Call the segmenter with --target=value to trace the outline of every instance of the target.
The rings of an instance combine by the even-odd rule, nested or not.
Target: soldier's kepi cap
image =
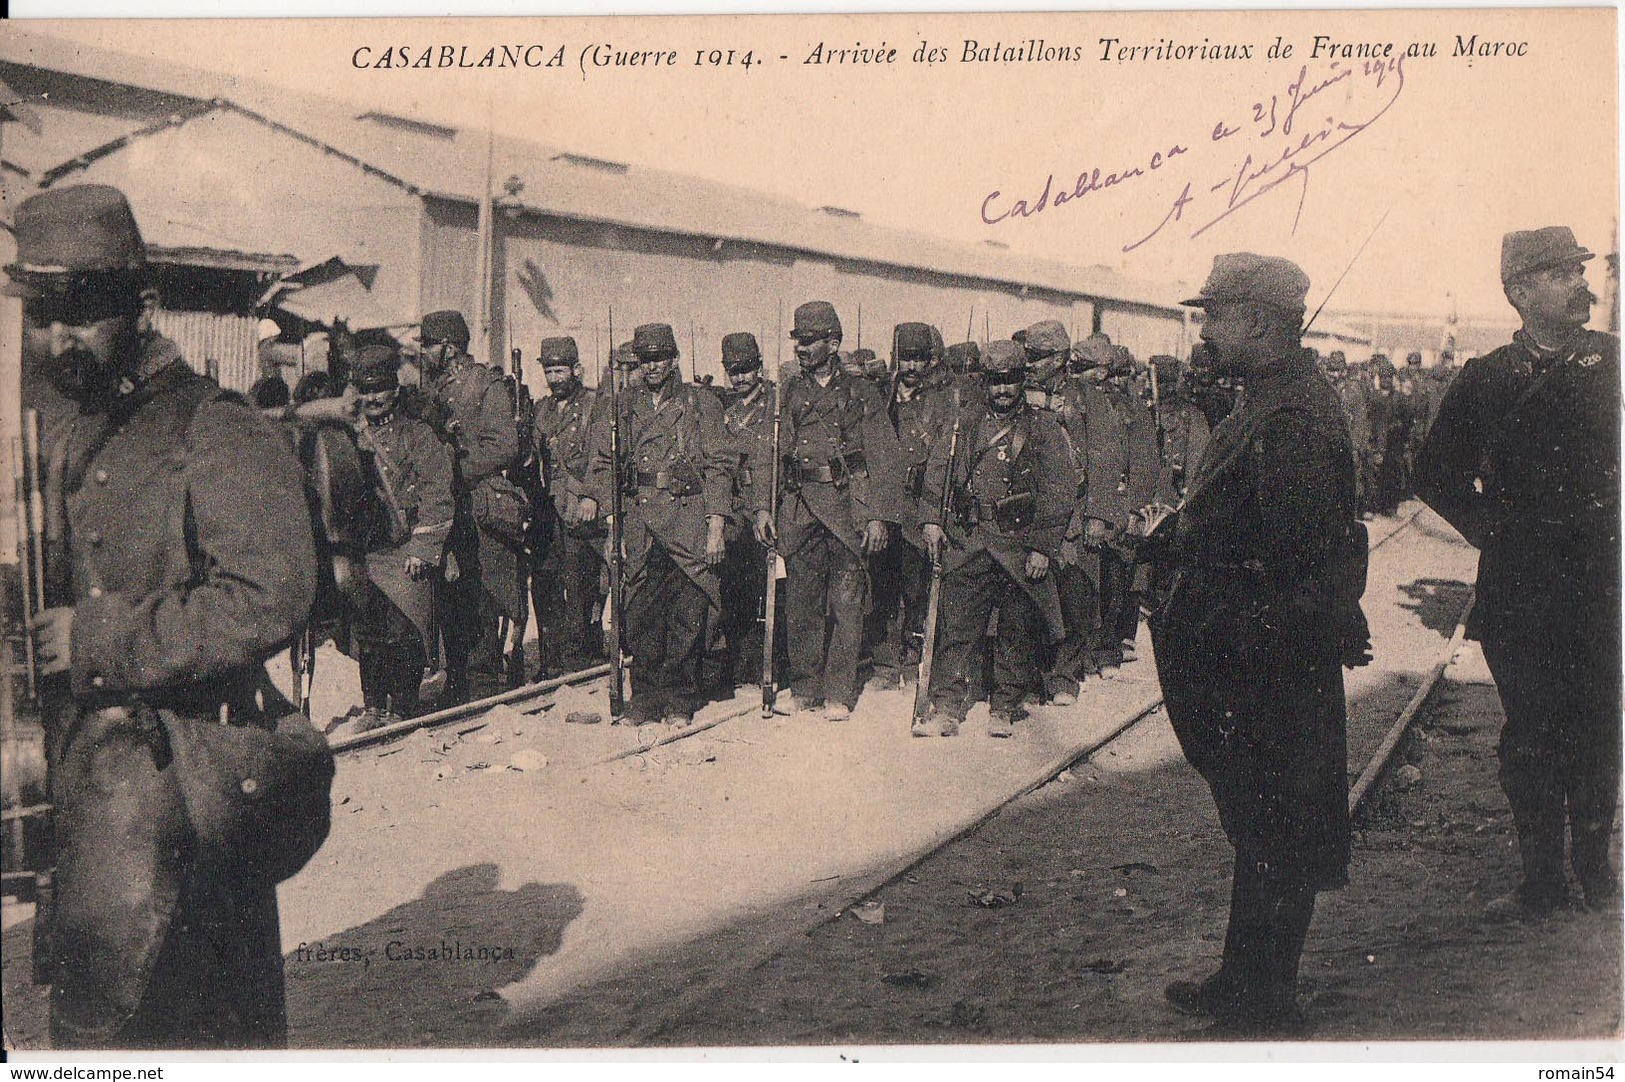
[[[833,305],[826,301],[810,301],[795,308],[792,330],[790,336],[800,342],[813,341],[842,334],[841,324]]]
[[[980,370],[980,350],[975,342],[969,341],[948,346],[945,352],[945,360],[951,370],[959,374]]]
[[[538,362],[543,368],[565,366],[573,366],[580,362],[577,344],[571,336],[543,338],[538,348]]]
[[[5,268],[12,280],[5,288],[5,294],[29,298],[40,296],[42,290],[82,276],[101,276],[140,271],[147,263],[144,241],[125,196],[115,188],[101,185],[81,185],[43,191],[21,202],[15,216],[16,259]]]
[[[1506,234],[1503,239],[1501,257],[1501,279],[1504,286],[1533,271],[1594,258],[1594,253],[1578,245],[1571,228],[1562,226],[1551,226],[1528,231],[1516,231]]]
[[[725,371],[731,373],[748,371],[760,367],[762,363],[758,342],[751,332],[733,332],[724,336],[721,343],[722,363]]]
[[[1009,340],[989,342],[981,354],[985,382],[992,384],[1018,382],[1025,378],[1027,358],[1023,347]]]
[[[358,392],[371,393],[398,387],[400,361],[398,351],[388,345],[375,344],[363,347],[359,352],[351,369],[350,382]]]
[[[1204,308],[1214,303],[1242,301],[1266,304],[1287,311],[1300,311],[1305,308],[1310,282],[1305,272],[1290,260],[1247,252],[1216,255],[1212,269],[1198,296],[1180,302],[1185,306]]]
[[[1067,352],[1071,347],[1070,338],[1064,326],[1057,320],[1043,320],[1026,328],[1020,343],[1027,350],[1035,354],[1047,355]]]
[[[611,361],[613,366],[621,368],[635,368],[638,364],[637,358],[633,351],[633,346],[631,340],[615,346],[611,355]]]
[[[679,352],[672,327],[663,323],[643,324],[635,328],[632,343],[632,350],[640,362],[645,360],[668,359],[678,356]]]
[[[895,356],[898,360],[909,358],[922,358],[929,359],[935,356],[932,328],[927,324],[920,322],[908,322],[896,325],[893,339]]]
[[[420,339],[425,343],[450,343],[466,349],[471,339],[469,328],[462,314],[454,310],[440,310],[428,314],[423,317],[420,328]]]

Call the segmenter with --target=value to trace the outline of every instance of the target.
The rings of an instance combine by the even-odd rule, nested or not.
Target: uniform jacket
[[[708,515],[726,516],[731,509],[734,466],[717,396],[685,381],[674,371],[658,400],[641,379],[632,381],[619,395],[623,464],[623,533],[628,581],[636,581],[656,541],[720,610],[719,575],[705,561]],[[594,431],[588,493],[606,513],[611,506],[613,480],[609,424]]]
[[[499,504],[511,506],[525,497],[502,473],[517,460],[520,449],[512,393],[501,371],[466,359],[452,363],[433,386],[433,394],[445,407],[448,429],[455,443],[459,513],[452,544],[460,564],[472,564],[486,591],[511,618],[523,614],[525,601],[521,549],[488,526]]]
[[[425,642],[426,656],[434,657],[433,592],[431,579],[411,580],[404,571],[406,557],[416,557],[433,568],[441,565],[451,533],[455,511],[453,450],[425,423],[396,412],[384,423],[365,423],[358,431],[357,442],[363,453],[371,453],[376,474],[402,516],[399,524],[407,532],[404,540],[375,536],[367,546],[366,561],[370,579],[418,629]]]
[[[888,404],[888,415],[898,438],[905,493],[913,512],[912,519],[901,531],[903,539],[920,551],[924,551],[924,540],[917,523],[938,518],[938,505],[927,503],[925,492],[925,471],[931,452],[936,443],[947,436],[951,428],[957,387],[951,373],[940,365],[927,373],[917,388],[905,399],[903,386],[900,381],[892,391]]]
[[[1339,557],[1352,558],[1363,568],[1364,540],[1357,509],[1352,448],[1335,391],[1317,369],[1311,353],[1304,351],[1285,360],[1275,371],[1251,378],[1238,409],[1216,429],[1189,484],[1185,505],[1173,523],[1177,570],[1171,594],[1159,616],[1169,637],[1196,654],[1194,664],[1242,677],[1251,666],[1270,666],[1297,655],[1340,661],[1347,647],[1365,641],[1365,626],[1357,604],[1365,583],[1352,584],[1339,577]],[[1359,533],[1358,553],[1350,547]]]
[[[1055,571],[1075,492],[1069,443],[1058,421],[1021,403],[1010,416],[1000,417],[983,405],[961,410],[960,435],[949,474],[950,429],[933,447],[925,482],[926,507],[931,508],[928,521],[937,522],[945,485],[951,485],[950,506],[957,508],[942,525],[947,535],[943,558],[944,571],[950,573],[984,550],[1029,595],[1043,615],[1053,640],[1064,635]],[[1032,500],[1021,521],[989,519],[985,510],[1026,493]],[[1035,583],[1026,577],[1025,566],[1029,552],[1040,552],[1051,560],[1051,573]]]
[[[1156,498],[1161,503],[1176,507],[1185,494],[1191,475],[1200,461],[1211,435],[1205,415],[1195,403],[1182,395],[1171,395],[1162,401],[1157,411],[1160,433],[1161,466]]]
[[[886,416],[884,402],[867,380],[837,370],[826,387],[800,373],[785,382],[779,451],[787,468],[787,485],[781,485],[778,525],[782,554],[793,555],[822,525],[855,553],[861,553],[861,537],[869,520],[905,524],[913,515],[905,497],[896,436]],[[849,473],[842,482],[794,481],[788,469],[830,469],[843,460]],[[758,485],[753,497],[757,510],[766,510],[768,493]]]
[[[281,967],[272,888],[237,885],[193,856],[193,838],[172,773],[164,770],[141,720],[148,710],[218,723],[224,704],[233,724],[273,725],[256,701],[267,658],[287,645],[310,611],[317,579],[313,536],[300,465],[281,434],[244,401],[176,361],[121,398],[108,412],[79,414],[47,449],[51,553],[58,566],[51,603],[74,605],[71,670],[65,685],[50,689],[48,730],[58,846],[56,903],[45,932],[54,952],[53,1037],[61,1043],[88,1044],[114,1039],[156,978],[178,1013],[224,995],[238,1030],[221,1038],[275,1043],[281,1022]],[[182,927],[166,970],[157,963],[173,922]],[[206,941],[224,953],[198,949]]]
[[[1465,365],[1444,396],[1415,466],[1418,493],[1480,550],[1477,597],[1468,632],[1486,637],[1520,630],[1533,635],[1575,624],[1597,627],[1617,626],[1619,615],[1620,430],[1619,339],[1613,335],[1586,330],[1555,355],[1547,357],[1520,332],[1513,343]]]
[[[729,524],[729,535],[736,538],[748,531],[756,502],[755,489],[759,486],[765,494],[771,487],[772,453],[772,432],[778,389],[775,382],[763,379],[746,395],[733,398],[724,408],[723,421],[729,445],[730,461],[734,464],[732,513]]]
[[[534,450],[545,467],[545,479],[555,512],[560,519],[566,519],[586,490],[590,459],[592,428],[607,419],[607,400],[597,389],[581,386],[567,398],[549,395],[536,401],[533,428]]]
[[[1128,527],[1130,517],[1151,502],[1157,493],[1161,470],[1156,443],[1156,422],[1142,400],[1131,390],[1102,382],[1087,389],[1085,403],[1086,428],[1082,453],[1087,481],[1084,513],[1120,531]]]

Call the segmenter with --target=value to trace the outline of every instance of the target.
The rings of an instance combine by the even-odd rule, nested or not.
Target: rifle
[[[766,590],[764,602],[764,632],[762,672],[762,717],[771,718],[777,691],[774,678],[777,566],[776,546],[768,545],[766,557]],[[774,417],[771,448],[770,485],[767,513],[771,522],[776,518],[781,472],[780,442],[783,394],[782,345],[783,302],[779,301],[775,338],[776,348],[775,371],[776,376]]]
[[[922,722],[928,713],[929,691],[934,659],[943,575],[941,547],[931,558],[931,575],[928,594],[923,643],[918,672],[913,712],[913,722]],[[960,390],[955,386],[953,393],[954,421],[950,437],[947,466],[939,506],[938,520],[944,531],[944,544],[955,474],[957,448],[961,427],[961,411]]]
[[[771,718],[776,698],[774,670],[776,607],[776,574],[778,557],[775,545],[768,545],[766,556],[766,590],[764,604],[764,638],[762,662],[762,717]],[[781,372],[776,385],[770,454],[771,458],[768,510],[770,516],[775,516],[778,500],[780,476],[780,464],[779,443],[781,431],[783,381]],[[782,355],[782,344],[778,349]]]
[[[609,693],[611,719],[618,719],[624,712],[624,681],[621,636],[622,550],[622,515],[623,451],[621,443],[621,419],[618,402],[617,386],[618,382],[614,354],[613,312],[611,307],[608,322],[611,353],[609,360],[609,406],[611,418],[610,453],[612,481],[610,503],[608,570],[610,583],[606,605],[608,609],[608,640],[606,647],[611,667]]]
[[[1155,427],[1157,447],[1160,455],[1163,449],[1164,435],[1160,410],[1160,392],[1158,374],[1158,366],[1154,364],[1148,364],[1149,385],[1151,396],[1151,409]]]

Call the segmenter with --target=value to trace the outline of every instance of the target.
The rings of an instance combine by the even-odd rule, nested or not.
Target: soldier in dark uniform
[[[1055,418],[1069,439],[1074,485],[1070,516],[1054,575],[1063,615],[1064,637],[1047,652],[1045,693],[1058,706],[1075,703],[1082,679],[1100,673],[1093,651],[1099,628],[1099,556],[1084,546],[1086,477],[1082,458],[1091,416],[1102,409],[1099,392],[1068,370],[1072,357],[1070,337],[1061,322],[1048,319],[1023,330],[1027,382],[1024,393],[1028,407]]]
[[[884,402],[869,383],[840,371],[835,359],[841,340],[841,325],[832,304],[813,300],[796,308],[792,333],[801,373],[785,382],[779,451],[785,463],[779,508],[769,509],[766,489],[755,489],[757,540],[777,547],[786,562],[786,600],[791,689],[795,711],[823,708],[827,720],[845,720],[858,697],[857,671],[864,615],[871,600],[865,559],[886,549],[890,524],[900,524],[908,512],[902,489],[896,437],[886,417]]]
[[[1585,328],[1596,299],[1587,286],[1583,263],[1593,257],[1564,226],[1508,234],[1502,244],[1501,275],[1506,295],[1524,323],[1512,343],[1466,365],[1445,395],[1423,448],[1417,475],[1419,494],[1480,550],[1476,600],[1467,631],[1481,642],[1507,717],[1500,741],[1500,774],[1517,830],[1524,877],[1515,894],[1491,904],[1500,913],[1541,916],[1568,903],[1563,867],[1565,812],[1571,840],[1570,860],[1589,906],[1618,906],[1620,886],[1608,852],[1620,790],[1620,378],[1618,338]]]
[[[1093,656],[1101,668],[1118,666],[1127,660],[1138,630],[1141,596],[1136,587],[1137,546],[1144,529],[1142,511],[1155,497],[1161,469],[1156,446],[1155,422],[1142,399],[1131,388],[1135,360],[1124,347],[1108,344],[1102,379],[1097,385],[1103,409],[1097,409],[1089,423],[1083,452],[1084,472],[1088,479],[1084,543],[1099,556],[1100,623]]]
[[[933,445],[946,434],[951,423],[954,379],[942,364],[932,327],[922,322],[896,324],[892,338],[897,372],[895,384],[888,389],[887,415],[895,430],[901,453],[904,487],[913,512],[899,528],[900,544],[889,545],[886,551],[871,560],[875,599],[870,618],[877,665],[884,661],[893,666],[900,680],[918,665],[923,644],[925,612],[930,578],[930,563],[918,522],[938,514],[934,508],[928,513],[924,506],[925,468]],[[880,639],[885,641],[885,649],[878,649]]]
[[[1364,588],[1366,541],[1355,503],[1351,447],[1337,397],[1300,338],[1309,279],[1288,260],[1237,253],[1218,256],[1200,296],[1184,303],[1206,309],[1201,333],[1221,371],[1240,377],[1247,390],[1236,410],[1215,432],[1193,477],[1183,511],[1171,521],[1174,585],[1153,621],[1156,663],[1171,723],[1187,758],[1209,784],[1235,857],[1230,914],[1220,970],[1204,980],[1175,982],[1167,997],[1180,1010],[1210,1015],[1241,1034],[1290,1032],[1302,1023],[1295,1000],[1298,966],[1318,891],[1346,885],[1350,838],[1347,798],[1346,714],[1341,666],[1368,662],[1368,635],[1358,600]]]
[[[432,580],[441,568],[454,517],[453,452],[426,423],[406,416],[397,409],[399,357],[392,347],[377,345],[361,348],[350,374],[359,414],[356,424],[358,449],[371,456],[374,475],[385,489],[386,514],[378,516],[373,536],[364,539],[366,574],[352,589],[351,635],[360,672],[364,711],[345,730],[362,733],[410,717],[417,711],[419,688],[434,631],[432,616]]]
[[[756,488],[771,487],[772,455],[772,428],[778,393],[777,384],[764,378],[759,344],[750,332],[734,332],[722,338],[722,362],[733,392],[724,410],[723,421],[733,464],[733,502],[726,529],[726,557],[722,566],[722,600],[721,629],[725,644],[719,669],[730,686],[759,682],[761,674],[764,599],[767,586],[766,549],[756,539],[753,528]],[[783,635],[778,638],[777,652],[783,652]]]
[[[1370,365],[1370,383],[1367,389],[1366,410],[1367,430],[1355,433],[1357,440],[1363,436],[1369,452],[1365,459],[1371,471],[1367,479],[1368,509],[1378,514],[1395,516],[1407,484],[1406,460],[1413,418],[1411,400],[1398,392],[1394,367],[1387,357],[1379,354]]]
[[[1157,397],[1155,407],[1161,467],[1155,503],[1176,508],[1185,496],[1190,475],[1201,458],[1211,434],[1206,417],[1192,397],[1189,368],[1173,356],[1161,355],[1150,358],[1149,364],[1156,373]]]
[[[446,429],[456,446],[458,513],[450,547],[455,567],[448,566],[443,593],[443,629],[447,669],[445,700],[452,703],[493,695],[506,687],[501,620],[521,621],[524,613],[523,535],[530,514],[526,495],[503,473],[518,460],[519,448],[512,396],[503,372],[475,361],[467,352],[470,336],[466,322],[459,312],[446,310],[426,314],[421,325],[421,355],[428,392],[446,412]]]
[[[1441,397],[1441,388],[1422,365],[1422,354],[1416,350],[1407,354],[1405,367],[1396,377],[1396,391],[1408,401],[1411,420],[1405,450],[1405,487],[1401,497],[1406,498],[1414,494],[1414,467]]]
[[[537,618],[540,659],[537,680],[590,667],[602,658],[602,639],[593,617],[600,600],[604,530],[601,521],[583,521],[579,506],[587,491],[592,430],[607,421],[607,401],[599,389],[585,387],[576,341],[568,336],[543,339],[537,354],[551,393],[537,402],[532,432],[535,451],[544,468],[550,508],[538,509],[550,522],[548,545],[531,578],[531,597]]]
[[[316,586],[316,554],[299,463],[281,434],[247,402],[190,369],[174,344],[151,329],[158,298],[148,287],[146,249],[125,197],[113,188],[90,185],[50,189],[17,208],[10,291],[24,296],[24,363],[50,380],[46,479],[47,605],[34,624],[43,695],[57,854],[54,905],[39,914],[37,958],[48,959],[51,1040],[56,1048],[241,1048],[285,1045],[286,1021],[275,884],[244,873],[230,854],[202,846],[160,739],[171,724],[230,724],[270,730],[287,702],[271,691],[262,707],[266,659],[287,646],[310,610]]]
[[[701,667],[708,614],[721,614],[719,568],[725,556],[725,521],[731,506],[732,463],[718,396],[681,379],[676,341],[669,324],[645,324],[635,329],[632,347],[642,380],[628,384],[619,401],[623,478],[613,478],[608,424],[595,428],[587,498],[581,502],[581,519],[591,521],[611,503],[613,483],[623,484],[626,603],[623,632],[631,654],[632,697],[627,710],[633,725],[662,720],[675,727],[690,724],[700,701]]]
[[[914,726],[914,735],[956,736],[968,710],[975,679],[976,649],[995,606],[999,612],[990,700],[989,736],[1009,737],[1023,714],[1022,699],[1043,693],[1042,645],[1062,637],[1061,603],[1052,574],[1076,494],[1075,475],[1069,442],[1059,423],[1049,414],[1032,410],[1024,398],[1026,358],[1021,347],[1007,341],[990,343],[984,356],[987,403],[962,412],[959,439],[950,473],[949,438],[939,439],[932,449],[923,508],[930,508],[922,533],[930,552],[939,553],[944,565],[938,652],[932,674],[929,716]],[[953,512],[939,523],[945,486]]]

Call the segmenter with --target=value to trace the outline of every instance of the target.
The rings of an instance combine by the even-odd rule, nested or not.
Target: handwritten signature
[[[1001,191],[990,192],[981,203],[981,219],[990,225],[1027,218],[1112,187],[1142,184],[1145,178],[1171,173],[1184,183],[1158,223],[1146,234],[1121,247],[1127,253],[1147,244],[1174,223],[1193,229],[1188,236],[1196,238],[1256,200],[1293,180],[1299,180],[1299,195],[1294,211],[1293,232],[1301,219],[1312,166],[1356,138],[1389,111],[1404,89],[1403,57],[1350,64],[1335,62],[1314,74],[1306,64],[1280,93],[1271,93],[1252,103],[1239,118],[1219,118],[1203,138],[1175,141],[1116,171],[1084,170],[1069,187],[1057,189],[1053,173],[1047,177],[1038,199],[1005,202]],[[1232,163],[1210,173],[1200,164],[1202,146],[1236,147],[1241,153]],[[1341,106],[1324,92],[1343,86]]]

